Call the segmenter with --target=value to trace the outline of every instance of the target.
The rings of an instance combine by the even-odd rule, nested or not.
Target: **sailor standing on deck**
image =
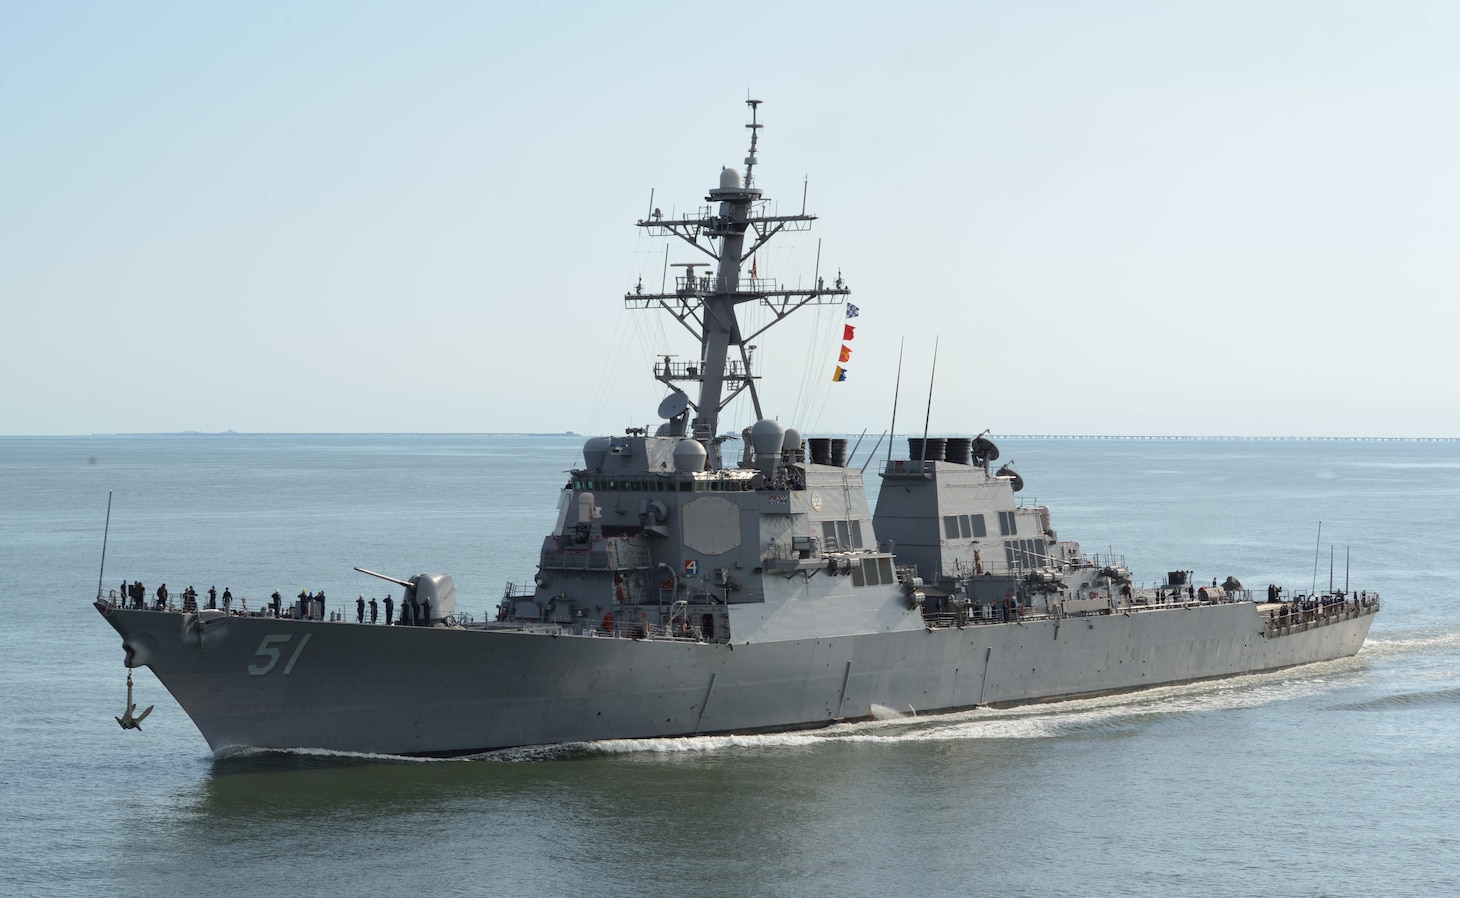
[[[417,622],[419,626],[432,626],[431,611],[431,603],[428,597],[421,602],[421,615]]]
[[[273,616],[276,618],[280,617],[281,611],[281,596],[277,588],[272,594],[271,599],[271,603],[273,610]]]
[[[208,591],[209,600],[207,608],[211,609],[217,609],[217,596],[216,585],[211,585]]]
[[[394,605],[392,597],[388,594],[384,600],[385,617],[386,625],[389,626],[393,625],[393,615]]]
[[[156,592],[157,604],[156,606],[157,610],[162,610],[167,606],[168,594],[165,582],[161,584]]]
[[[370,623],[373,625],[377,623],[378,611],[377,601],[373,595],[369,601],[370,615]]]
[[[357,623],[364,623],[364,615],[365,601],[362,593],[357,600]]]
[[[223,610],[228,613],[231,609],[231,603],[233,598],[229,587],[226,586],[223,594]]]

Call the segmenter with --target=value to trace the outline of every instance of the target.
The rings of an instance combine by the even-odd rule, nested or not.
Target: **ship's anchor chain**
[[[136,705],[133,700],[133,683],[130,671],[127,673],[127,703],[125,713],[120,717],[113,717],[123,729],[141,729],[140,724],[151,712],[155,706],[151,705],[139,715],[133,716]]]

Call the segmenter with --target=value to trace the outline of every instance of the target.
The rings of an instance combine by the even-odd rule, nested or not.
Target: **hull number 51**
[[[257,660],[246,668],[251,676],[262,676],[268,674],[277,666],[292,639],[290,634],[279,635],[265,635],[253,657]],[[281,672],[282,677],[290,674],[296,662],[313,634],[304,634],[298,641]]]

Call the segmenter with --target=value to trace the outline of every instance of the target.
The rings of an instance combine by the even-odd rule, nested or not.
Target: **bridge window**
[[[944,516],[943,520],[946,539],[966,539],[986,536],[987,533],[982,514],[970,515]]]
[[[1010,540],[1005,543],[1007,563],[1012,567],[1019,569],[1031,569],[1041,567],[1046,563],[1046,556],[1048,545],[1045,541],[1036,539],[1025,539],[1023,540]]]
[[[869,558],[863,560],[861,566],[862,573],[867,585],[877,585],[879,584],[877,559]]]

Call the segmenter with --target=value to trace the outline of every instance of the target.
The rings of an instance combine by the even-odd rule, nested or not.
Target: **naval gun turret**
[[[408,580],[403,580],[356,566],[354,570],[401,586],[405,591],[402,596],[402,604],[408,604],[413,596],[423,607],[428,601],[431,615],[428,626],[445,625],[446,620],[455,615],[456,592],[451,574],[415,574]]]

